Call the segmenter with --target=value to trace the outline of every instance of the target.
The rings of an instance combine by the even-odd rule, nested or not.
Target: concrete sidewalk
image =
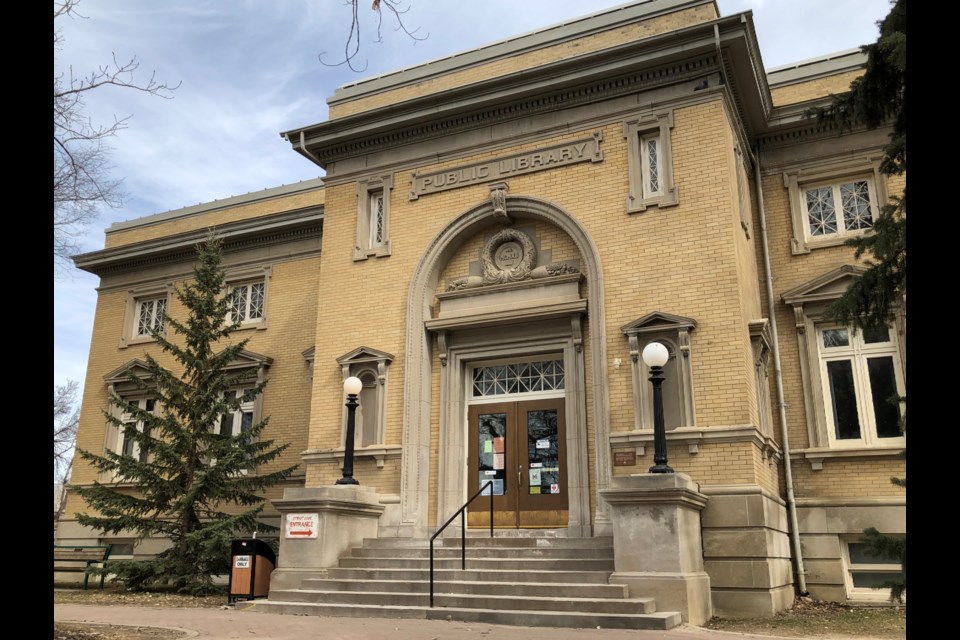
[[[534,628],[416,619],[340,618],[259,613],[253,610],[197,608],[169,609],[139,607],[54,604],[54,620],[60,622],[81,622],[103,624],[173,628],[188,632],[188,636],[213,640],[259,639],[280,640],[360,640],[379,639],[404,640],[632,640],[726,640],[769,637],[707,630],[695,627],[681,626],[669,631],[652,631],[597,629]]]

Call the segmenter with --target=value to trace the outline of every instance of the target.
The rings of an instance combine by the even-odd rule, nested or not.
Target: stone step
[[[614,562],[612,557],[600,559],[560,558],[477,558],[467,556],[465,563],[467,570],[487,570],[492,569],[530,571],[614,571]],[[339,568],[398,569],[429,569],[429,558],[352,557],[348,556],[339,559]],[[434,559],[434,569],[460,569],[462,560],[458,557]]]
[[[474,546],[466,548],[466,558],[519,558],[586,559],[613,559],[613,549],[608,547],[563,548],[545,547],[483,547]],[[429,558],[429,548],[384,548],[362,547],[351,549],[349,557],[358,557],[369,558],[378,557],[401,558]],[[461,552],[459,545],[452,547],[434,547],[434,559],[449,558],[460,558]]]
[[[550,537],[505,537],[502,530],[497,530],[494,538],[486,537],[470,537],[469,532],[465,542],[468,548],[478,547],[555,548],[613,548],[612,537],[582,538]],[[379,538],[377,539],[364,539],[363,548],[429,548],[429,539],[391,538]],[[461,541],[460,536],[436,538],[434,547],[460,547]]]
[[[303,581],[301,589],[327,591],[362,592],[368,591],[414,593],[429,593],[429,582],[416,580],[381,580],[375,581],[355,580],[309,579]],[[517,582],[505,584],[499,582],[463,581],[436,581],[434,587],[435,593],[450,593],[484,595],[501,595],[505,593],[514,594],[519,597],[543,596],[544,585],[540,582],[521,583]],[[550,595],[560,598],[628,598],[628,587],[619,584],[549,583]]]
[[[509,595],[478,595],[455,593],[435,593],[434,600],[435,607],[451,608],[532,611],[575,611],[581,613],[649,614],[655,612],[656,608],[653,598],[624,599],[575,597],[571,598],[555,597],[550,589],[541,587],[540,592],[533,596],[520,597],[509,584]],[[396,606],[429,606],[429,592],[411,593],[373,591],[369,592],[356,592],[317,590],[304,587],[298,590],[278,590],[271,593],[271,600],[324,604],[346,604]]]
[[[251,603],[241,608],[253,608],[259,612],[295,615],[309,615],[343,617],[417,618],[440,620],[452,620],[531,627],[576,628],[606,628],[666,630],[681,624],[680,612],[657,612],[646,614],[584,613],[577,612],[470,609],[446,607],[390,606],[351,604],[323,604],[270,600]]]
[[[435,582],[460,581],[510,583],[566,583],[607,584],[611,570],[593,571],[530,570],[474,569],[460,570],[458,560],[456,569],[449,568],[435,569]],[[429,581],[429,568],[415,569],[350,568],[340,568],[328,569],[328,578],[338,580],[362,580]]]

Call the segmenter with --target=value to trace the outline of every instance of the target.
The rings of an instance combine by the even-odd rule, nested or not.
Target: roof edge
[[[721,14],[715,0],[643,0],[623,4],[592,14],[574,18],[487,44],[339,86],[326,101],[331,106],[413,83],[508,56],[516,55],[520,52],[548,46],[598,31],[607,30],[618,25],[707,4],[713,4],[719,17]]]
[[[238,196],[233,196],[208,202],[149,215],[126,221],[115,222],[106,229],[105,234],[109,234],[158,224],[181,218],[189,217],[227,208],[264,200],[286,196],[301,192],[309,191],[324,187],[323,178],[318,177],[289,184],[265,189]]]
[[[858,48],[837,52],[776,67],[766,70],[767,81],[770,89],[829,75],[833,75],[860,68],[865,66],[868,57]]]

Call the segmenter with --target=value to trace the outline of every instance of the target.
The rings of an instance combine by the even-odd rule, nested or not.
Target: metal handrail
[[[459,515],[461,516],[461,570],[465,570],[465,511],[472,501],[482,494],[486,488],[490,487],[490,537],[494,538],[493,521],[493,485],[492,481],[487,481],[469,500],[442,525],[430,539],[430,588],[429,605],[432,609],[434,605],[434,541],[453,520]]]

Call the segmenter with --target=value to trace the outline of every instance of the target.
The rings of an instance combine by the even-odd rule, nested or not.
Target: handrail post
[[[493,488],[491,483],[489,498],[490,516],[489,522],[490,530],[490,537],[493,538],[495,533],[493,532],[494,526],[494,521],[493,498]]]
[[[436,531],[430,539],[430,565],[429,569],[430,587],[430,608],[434,607],[434,541],[447,526],[451,524],[458,515],[461,517],[461,568],[465,571],[465,520],[466,516],[465,512],[467,508],[486,488],[490,487],[490,527],[491,539],[493,536],[493,498],[492,489],[493,485],[492,481],[487,481],[473,496]]]

